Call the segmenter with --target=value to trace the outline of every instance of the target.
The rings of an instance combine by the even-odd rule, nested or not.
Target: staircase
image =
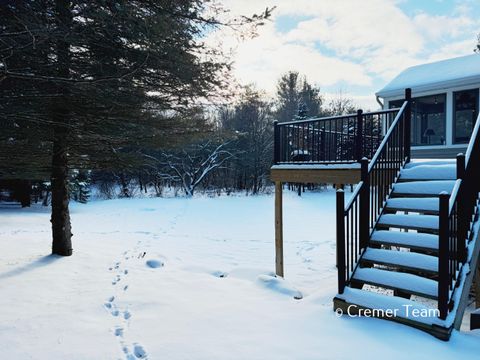
[[[443,340],[449,340],[452,329],[460,327],[474,272],[480,250],[478,211],[478,197],[480,189],[480,118],[476,124],[466,155],[459,155],[456,160],[410,161],[410,100],[408,92],[404,105],[393,122],[373,158],[361,160],[362,179],[346,204],[343,190],[337,191],[337,243],[338,293],[334,300],[334,310],[345,314],[371,316],[395,321],[426,331]]]

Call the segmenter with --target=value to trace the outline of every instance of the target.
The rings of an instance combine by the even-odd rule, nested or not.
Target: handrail
[[[456,166],[457,170],[457,179],[450,195],[443,193],[439,195],[439,260],[438,307],[441,319],[445,319],[453,307],[456,292],[464,270],[467,259],[467,249],[474,217],[478,209],[477,202],[480,189],[480,175],[478,171],[480,164],[480,113],[476,122],[467,148],[466,155],[458,154]]]
[[[338,119],[355,117],[358,115],[355,113],[352,114],[338,115],[326,117],[320,117],[312,118],[301,120],[296,120],[284,122],[278,122],[278,125],[285,125],[302,124],[306,124],[312,122],[323,121],[336,120]],[[384,114],[393,113],[400,110],[400,108],[390,108],[392,109],[381,110],[373,112],[363,113],[363,115],[379,115]]]
[[[470,140],[465,154],[465,158],[466,166],[468,166],[469,162],[471,156],[473,151],[474,143],[473,139],[475,139],[479,136],[480,130],[480,112],[479,112],[473,131],[471,136],[471,140]]]
[[[454,209],[455,203],[459,194],[459,190],[462,183],[462,179],[458,179],[456,180],[449,199],[449,216],[451,215]]]
[[[390,138],[393,131],[396,125],[400,120],[401,116],[402,117],[406,107],[408,105],[408,101],[404,101],[404,102],[398,113],[393,121],[384,137],[375,154],[371,160],[369,164],[368,171],[370,173],[378,159],[382,151],[385,147]]]
[[[369,241],[371,232],[383,211],[385,201],[390,193],[403,165],[408,161],[410,152],[411,90],[406,88],[405,101],[400,108],[396,109],[396,115],[379,145],[375,151],[370,162],[365,157],[361,159],[361,180],[357,185],[346,205],[344,203],[344,190],[337,190],[337,212],[336,216],[337,236],[337,245],[338,291],[343,294],[345,286],[350,283],[351,275],[355,270]],[[382,113],[391,113],[387,110]]]
[[[347,203],[344,207],[344,211],[346,212],[351,208],[353,203],[354,203],[355,199],[359,194],[359,193],[361,190],[364,183],[363,181],[360,181],[356,186],[349,199]]]

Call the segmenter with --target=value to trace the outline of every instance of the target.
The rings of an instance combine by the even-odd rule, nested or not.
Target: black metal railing
[[[345,287],[348,283],[362,253],[368,244],[371,231],[375,226],[383,210],[386,201],[399,174],[401,169],[410,158],[411,92],[408,88],[405,93],[405,100],[401,108],[397,109],[395,118],[388,122],[389,126],[388,130],[372,157],[370,162],[365,156],[361,161],[361,181],[356,187],[348,203],[344,206],[344,190],[337,190],[337,254],[338,288],[339,293],[343,293]]]
[[[382,128],[392,122],[392,121],[401,109],[397,108],[375,112],[363,113],[361,109],[355,114],[295,121],[279,123],[274,122],[274,164],[315,164],[350,163],[360,161],[363,157],[372,158],[383,138]]]
[[[478,213],[478,203],[480,188],[480,114],[476,122],[467,150],[466,155],[461,154],[457,155],[457,179],[451,194],[443,193],[439,195],[439,271],[438,294],[438,308],[441,319],[445,319],[454,306],[454,300],[467,259],[467,246],[473,234],[472,229],[473,222]]]

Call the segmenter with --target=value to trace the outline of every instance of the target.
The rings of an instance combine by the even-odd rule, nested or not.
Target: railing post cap
[[[339,193],[344,193],[344,190],[342,189],[337,189],[336,192]]]
[[[449,193],[446,191],[441,191],[443,192],[439,192],[441,193],[439,194],[441,198],[442,197],[449,196]]]
[[[362,109],[358,109],[357,112],[357,114],[359,114],[363,113],[363,110]]]
[[[361,161],[367,161],[368,163],[369,159],[366,157],[362,157]]]
[[[455,156],[460,157],[465,157],[465,154],[463,153],[459,153]]]
[[[274,125],[278,124],[278,120],[274,120],[273,123]]]

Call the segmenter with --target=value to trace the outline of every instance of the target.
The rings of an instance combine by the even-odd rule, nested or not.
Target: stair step
[[[420,164],[416,166],[408,168],[401,169],[399,180],[401,181],[428,180],[456,180],[456,164],[454,163],[452,164]]]
[[[425,251],[438,252],[438,235],[409,232],[375,230],[373,233],[370,240],[371,244],[402,247],[414,250],[420,250]]]
[[[430,273],[438,273],[438,258],[434,256],[425,255],[412,252],[367,248],[362,257],[362,261],[382,265],[389,265],[417,272]]]
[[[442,192],[446,192],[450,194],[455,184],[455,180],[445,180],[439,181],[418,181],[402,182],[394,184],[392,194],[395,197],[431,197],[438,196]]]
[[[389,227],[407,229],[417,230],[424,231],[438,231],[438,216],[432,215],[416,215],[394,214],[383,214],[379,219],[377,225],[381,225],[383,227]]]
[[[434,214],[438,214],[439,208],[439,199],[436,197],[431,197],[417,198],[409,197],[407,198],[392,198],[388,199],[386,205],[386,209],[392,211],[401,211],[416,212]]]
[[[412,295],[416,295],[437,300],[438,284],[436,281],[416,275],[373,268],[358,268],[353,275],[352,280],[357,281],[371,285],[404,292]]]
[[[449,165],[456,164],[456,159],[413,159],[403,167],[406,169],[410,169],[414,167],[429,165],[436,165],[434,166],[443,165]]]

